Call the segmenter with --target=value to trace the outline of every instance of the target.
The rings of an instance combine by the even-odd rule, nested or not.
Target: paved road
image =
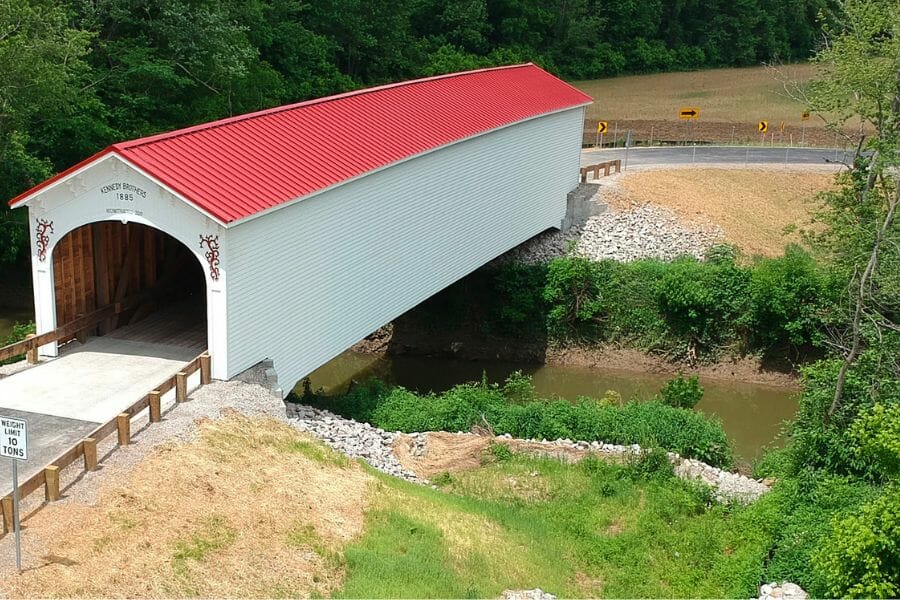
[[[82,346],[62,354],[54,360],[0,379],[0,415],[24,418],[28,421],[29,441],[29,460],[19,465],[20,481],[24,481],[100,424],[109,421],[139,399],[156,385],[177,372],[197,354],[196,349],[113,338],[108,336],[92,339]],[[0,497],[11,491],[11,468],[7,459],[0,462]]]
[[[675,164],[708,163],[744,164],[785,163],[796,165],[800,164],[821,165],[833,164],[835,160],[844,162],[848,157],[843,150],[808,148],[741,147],[723,146],[715,146],[630,148],[628,152],[628,166],[641,166]],[[582,166],[615,159],[625,159],[625,149],[605,149],[603,150],[582,150],[581,161]]]

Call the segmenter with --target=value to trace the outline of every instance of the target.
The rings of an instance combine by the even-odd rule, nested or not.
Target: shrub
[[[875,405],[863,411],[851,426],[850,436],[854,443],[854,454],[863,461],[870,461],[884,478],[894,478],[900,475],[900,403],[889,406],[877,402]]]
[[[494,272],[491,282],[491,294],[487,301],[492,303],[497,332],[501,334],[539,338],[546,334],[547,312],[547,304],[544,298],[544,291],[547,275],[546,265],[506,264]]]
[[[751,325],[755,344],[763,348],[792,346],[797,347],[820,343],[822,313],[830,295],[827,291],[826,278],[810,255],[798,246],[788,245],[783,257],[760,260],[753,270],[750,285],[750,299]]]
[[[828,584],[821,571],[811,567],[812,556],[827,544],[833,533],[832,524],[835,519],[859,512],[861,506],[876,496],[878,489],[852,478],[834,476],[819,472],[804,471],[798,477],[781,480],[767,496],[767,503],[777,504],[779,521],[774,528],[774,543],[763,579],[767,581],[791,581],[801,586],[813,597],[822,597],[828,595]]]
[[[462,384],[440,394],[419,395],[399,387],[384,393],[383,383],[370,383],[357,387],[346,395],[335,399],[317,398],[317,405],[350,417],[368,421],[384,430],[409,432],[438,430],[453,431],[466,431],[477,425],[488,426],[497,434],[509,434],[518,438],[555,439],[564,438],[620,444],[638,444],[649,447],[657,444],[663,448],[719,466],[731,465],[731,450],[721,424],[693,411],[668,406],[659,401],[643,402],[629,402],[621,406],[610,406],[589,398],[582,398],[575,402],[540,400],[523,402],[505,395],[505,391],[510,389],[521,390],[524,376],[516,375],[516,385]]]
[[[510,460],[513,456],[513,451],[506,445],[501,443],[493,442],[487,447],[490,454],[496,461],[503,462]]]
[[[688,342],[691,356],[696,352],[709,352],[737,340],[742,327],[746,322],[746,301],[750,278],[750,272],[727,261],[704,265],[694,260],[684,259],[673,263],[661,282],[659,302],[661,312],[673,332],[678,336]]]
[[[25,339],[27,335],[34,334],[36,330],[34,322],[22,323],[15,322],[13,325],[10,333],[5,340],[0,340],[0,346],[4,346],[16,343]],[[9,364],[20,361],[24,358],[24,354],[0,361],[0,365]]]
[[[686,378],[680,373],[677,377],[666,382],[661,392],[662,401],[667,405],[679,408],[692,409],[702,398],[704,391],[699,383],[699,379],[695,374]]]
[[[834,414],[828,417],[828,411],[833,399],[836,379],[840,364],[837,360],[820,361],[802,369],[804,390],[791,433],[793,438],[794,472],[807,468],[823,469],[833,473],[857,475],[873,481],[879,481],[891,476],[882,469],[887,465],[880,460],[872,460],[867,452],[874,449],[875,437],[866,442],[857,436],[863,432],[852,428],[854,421],[861,415],[868,415],[874,405],[881,404],[886,407],[900,404],[900,380],[889,369],[900,353],[900,335],[885,332],[880,343],[870,345],[860,356],[847,373],[841,404]],[[865,444],[865,452],[859,444]],[[890,430],[884,434],[890,436]]]
[[[813,555],[812,564],[821,574],[826,583],[828,592],[835,597],[846,597],[895,598],[900,596],[900,488],[894,487],[885,490],[879,497],[865,505],[860,512],[834,521],[833,532],[820,550]]]
[[[603,300],[598,283],[603,278],[601,273],[607,266],[602,263],[595,262],[585,258],[563,258],[553,260],[548,264],[547,281],[542,295],[549,306],[548,321],[550,328],[565,337],[575,334],[596,331],[603,318]]]
[[[674,477],[674,469],[672,464],[669,460],[666,451],[658,447],[655,447],[635,456],[631,462],[631,468],[630,472],[633,478],[637,479],[656,480],[664,480]]]

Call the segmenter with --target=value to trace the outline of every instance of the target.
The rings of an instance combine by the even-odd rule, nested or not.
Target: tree
[[[841,405],[847,374],[865,348],[900,332],[900,233],[896,214],[900,203],[900,84],[900,4],[893,0],[843,0],[837,29],[827,31],[827,44],[815,57],[823,75],[812,83],[806,95],[810,108],[820,114],[831,115],[829,125],[838,129],[854,118],[859,119],[871,133],[860,135],[856,153],[838,191],[824,195],[824,209],[819,216],[829,227],[817,240],[848,276],[849,325],[834,345],[840,350],[843,360],[836,379],[834,396],[826,416],[832,418]],[[882,366],[900,378],[900,356]]]
[[[70,116],[88,94],[82,85],[89,66],[84,60],[91,38],[90,33],[69,27],[66,9],[51,0],[0,0],[0,197],[7,199],[45,179],[52,173],[52,163],[34,149],[29,131],[52,120]],[[0,211],[0,263],[14,261],[23,256],[26,248],[27,226],[19,215],[14,217],[4,202]]]

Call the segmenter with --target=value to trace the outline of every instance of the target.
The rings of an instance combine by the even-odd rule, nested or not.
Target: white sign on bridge
[[[4,417],[0,416],[0,457],[6,457],[18,460],[27,460],[27,422],[23,420],[9,417]]]

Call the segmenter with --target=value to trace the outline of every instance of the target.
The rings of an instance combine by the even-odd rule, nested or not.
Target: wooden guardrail
[[[621,159],[616,159],[580,168],[581,182],[586,182],[588,173],[593,172],[593,178],[597,180],[600,176],[600,170],[604,169],[604,176],[609,176],[611,168],[614,168],[616,173],[621,172]]]
[[[131,419],[145,409],[149,407],[149,422],[154,423],[161,421],[161,397],[174,388],[176,392],[176,403],[181,403],[187,400],[187,377],[200,370],[200,385],[205,385],[211,382],[211,360],[209,352],[204,352],[187,364],[182,371],[166,379],[140,399],[114,418],[96,428],[85,438],[63,452],[42,469],[19,486],[20,498],[24,498],[43,487],[45,491],[45,499],[49,502],[60,499],[59,472],[83,456],[85,472],[98,468],[97,445],[113,432],[117,433],[117,446],[126,446],[130,444],[130,425]],[[12,531],[13,503],[11,494],[0,499],[0,509],[2,509],[3,533]]]
[[[141,298],[137,296],[122,302],[108,305],[77,318],[51,331],[36,335],[30,335],[24,340],[8,345],[0,347],[0,360],[5,360],[22,354],[26,355],[28,362],[37,363],[37,349],[43,345],[76,336],[81,337],[88,331],[102,322],[135,307]]]

